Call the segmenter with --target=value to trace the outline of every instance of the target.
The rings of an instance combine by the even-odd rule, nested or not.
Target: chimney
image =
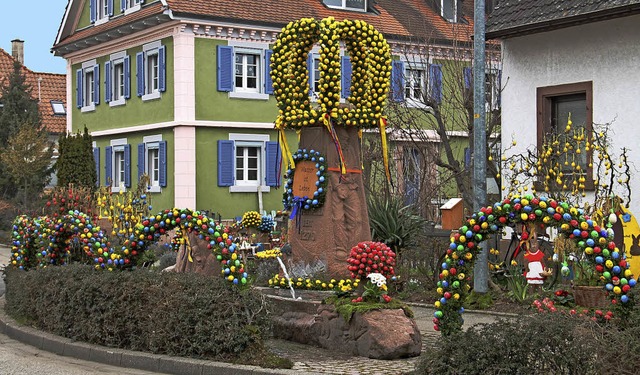
[[[13,58],[21,64],[24,65],[24,41],[19,39],[15,39],[11,41],[12,45],[12,54]]]

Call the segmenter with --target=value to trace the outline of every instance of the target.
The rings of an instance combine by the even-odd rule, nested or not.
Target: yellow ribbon
[[[279,128],[278,130],[279,142],[283,156],[288,163],[290,169],[295,169],[295,163],[291,152],[287,141],[285,132],[284,128]]]
[[[388,148],[386,134],[386,125],[387,121],[385,117],[381,117],[380,120],[379,127],[381,139],[382,152],[383,156],[383,162],[386,176],[389,183],[391,183],[391,177],[389,165],[388,154]]]
[[[188,260],[189,262],[193,262],[192,254],[192,250],[188,234],[185,229],[184,231],[180,231],[182,232],[182,236],[184,239],[187,246],[187,250]]]

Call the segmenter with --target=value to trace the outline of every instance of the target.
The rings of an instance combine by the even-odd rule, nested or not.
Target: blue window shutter
[[[309,92],[312,93],[314,92],[313,78],[314,58],[312,53],[309,53],[307,59],[307,65],[309,76],[308,78]]]
[[[271,72],[270,65],[272,53],[272,49],[271,51],[270,49],[265,51],[265,93],[268,94],[273,94],[274,90],[273,89],[273,84],[272,79],[270,74]]]
[[[97,64],[93,66],[94,74],[94,102],[96,105],[100,103],[100,72],[99,65]]]
[[[125,170],[125,187],[130,189],[131,185],[131,148],[129,144],[125,144],[124,147]]]
[[[161,92],[165,92],[166,90],[166,48],[163,44],[162,46],[160,46],[158,50],[159,64],[159,91]]]
[[[124,58],[123,62],[124,74],[124,95],[125,99],[129,99],[130,98],[131,84],[130,78],[131,74],[130,69],[130,58],[127,54]]]
[[[108,0],[107,6],[108,10],[108,14],[110,18],[111,17],[113,16],[113,1],[115,0]]]
[[[464,67],[463,70],[464,81],[464,85],[465,89],[470,89],[472,86],[473,79],[472,78],[472,68],[470,67]]]
[[[405,92],[404,88],[405,84],[404,71],[404,63],[399,60],[393,60],[392,64],[391,81],[391,97],[392,101],[396,102],[400,102],[404,101],[404,96]]]
[[[280,147],[277,142],[267,141],[265,144],[266,161],[265,166],[266,169],[265,174],[265,181],[267,186],[276,187],[280,186],[280,169],[282,160]]]
[[[89,4],[90,18],[90,22],[93,23],[96,21],[96,10],[97,12],[96,4],[96,0],[90,0]]]
[[[105,61],[105,102],[108,102],[107,103],[111,101],[112,89],[112,65],[111,61],[107,61],[106,63]]]
[[[471,155],[470,148],[466,147],[464,149],[464,166],[465,168],[469,168],[471,165]]]
[[[137,164],[138,174],[137,172],[138,178],[138,183],[140,180],[141,175],[146,172],[145,167],[145,155],[146,157],[145,148],[145,143],[141,143],[139,144],[138,145],[138,160]]]
[[[234,182],[234,141],[226,140],[218,140],[218,186],[223,187],[233,186]]]
[[[82,109],[83,105],[83,71],[82,69],[78,69],[76,73],[76,94],[77,107]]]
[[[136,54],[136,67],[137,75],[136,73],[137,83],[137,96],[143,96],[145,92],[144,81],[145,83],[144,74],[144,52],[140,52]]]
[[[350,61],[350,57],[346,56],[342,56],[341,73],[341,97],[347,99],[350,95],[350,89],[352,73],[352,66]]]
[[[105,185],[108,186],[112,184],[112,173],[113,175],[112,166],[112,162],[113,158],[112,153],[112,146],[109,146],[105,147]]]
[[[96,186],[99,186],[100,184],[100,148],[98,147],[94,147],[93,150],[93,154],[95,166],[96,174]]]
[[[167,187],[167,141],[160,141],[159,144],[159,183],[161,187]]]
[[[497,95],[497,105],[500,109],[501,105],[501,81],[502,71],[500,70],[498,70],[497,77],[497,81],[496,85],[497,85],[496,89]]]
[[[233,91],[234,85],[234,64],[233,57],[234,59],[233,47],[218,45],[217,48],[217,90],[223,92],[229,92]]]
[[[437,64],[429,64],[429,73],[431,93],[432,98],[438,103],[441,103],[442,99],[442,72],[441,65]]]
[[[126,8],[126,4],[127,0],[120,0],[120,8],[121,12],[124,12]]]

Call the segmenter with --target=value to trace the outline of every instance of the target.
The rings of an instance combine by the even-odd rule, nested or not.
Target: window
[[[143,52],[137,53],[136,57],[137,85],[137,95],[143,98],[141,100],[147,100],[160,98],[160,93],[166,91],[166,48],[158,41],[143,46]]]
[[[453,23],[457,22],[457,0],[441,0],[441,16],[448,21]]]
[[[109,103],[111,106],[124,105],[126,100],[130,98],[130,57],[123,52],[110,55],[110,60],[105,63],[105,101]]]
[[[162,140],[162,135],[157,135],[153,136],[145,136],[142,143],[138,144],[138,178],[144,174],[149,175],[149,192],[160,192],[162,187],[166,187],[167,183],[166,179],[167,173],[167,142]]]
[[[415,67],[413,68],[409,68],[406,70],[405,87],[405,97],[408,99],[419,100],[423,100],[423,91],[426,86],[425,83],[425,73],[424,69],[420,69]]]
[[[90,0],[89,4],[90,6],[90,21],[96,25],[98,25],[107,21],[108,21],[109,17],[113,16],[113,0]]]
[[[350,10],[363,11],[363,12],[367,10],[367,0],[323,0],[323,3],[328,7],[332,8],[336,8]]]
[[[498,110],[501,105],[501,69],[487,69],[485,72],[485,87],[486,109],[487,111]],[[473,93],[473,73],[471,67],[463,67],[463,74],[465,90],[467,90],[467,95],[472,101]]]
[[[105,184],[108,186],[112,186],[112,191],[117,192],[131,187],[130,160],[130,145],[128,144],[126,139],[115,139],[110,141],[110,146],[107,146],[105,150]]]
[[[272,51],[268,49],[268,44],[264,43],[232,42],[230,46],[217,46],[217,90],[223,92],[228,92],[230,97],[234,98],[255,99],[268,100],[269,94],[273,94],[273,88],[270,75],[270,62]]]
[[[264,192],[270,191],[270,187],[276,187],[280,185],[281,165],[281,153],[277,142],[271,142],[268,135],[244,134],[231,133],[228,140],[218,140],[218,186],[229,187],[229,192],[257,192],[259,188]]]
[[[63,102],[61,101],[51,100],[50,102],[52,107],[53,113],[54,115],[58,115],[62,116],[66,115],[66,110]]]
[[[321,74],[319,53],[317,51],[308,53],[307,62],[307,66],[309,70],[309,94],[312,98],[312,100],[317,100],[320,89],[320,80]],[[341,56],[341,96],[342,102],[350,96],[350,92],[352,76],[352,67],[349,56]]]
[[[537,125],[537,145],[539,150],[543,150],[543,145],[553,137],[563,144],[566,138],[572,137],[574,131],[589,135],[592,131],[592,81],[579,83],[537,88],[537,95],[538,118]],[[565,176],[579,174],[578,178],[583,177],[585,189],[593,189],[593,171],[591,163],[592,151],[578,153],[569,151],[561,154],[556,161],[562,166],[562,171]],[[565,131],[570,113],[573,125],[571,133],[566,133]],[[579,147],[584,150],[584,139]],[[576,143],[572,138],[571,143]]]
[[[121,11],[127,14],[134,11],[138,10],[141,8],[141,4],[145,1],[141,0],[120,0],[120,5]]]
[[[91,111],[95,110],[95,105],[99,103],[99,92],[100,84],[99,65],[97,65],[95,60],[82,63],[82,68],[76,71],[76,96],[77,106],[83,112]]]
[[[310,53],[308,59],[308,67],[309,67],[311,95],[316,96],[320,91],[320,75],[321,77],[320,68],[320,62],[319,55]]]

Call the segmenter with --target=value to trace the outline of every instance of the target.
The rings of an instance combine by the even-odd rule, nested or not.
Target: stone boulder
[[[422,343],[420,332],[415,321],[405,315],[404,311],[400,309],[390,309],[374,310],[361,314],[356,312],[348,322],[336,312],[334,306],[306,301],[295,301],[278,297],[270,297],[278,299],[277,305],[284,310],[274,318],[274,330],[276,337],[305,344],[313,345],[332,350],[353,355],[377,359],[393,359],[420,356]]]

